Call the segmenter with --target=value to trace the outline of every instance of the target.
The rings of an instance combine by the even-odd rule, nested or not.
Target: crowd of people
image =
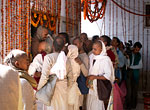
[[[27,55],[24,51],[16,49],[12,50],[4,59],[4,65],[0,64],[0,85],[1,89],[0,94],[0,109],[5,110],[107,110],[123,110],[123,108],[131,109],[132,108],[136,108],[137,102],[137,95],[140,69],[142,68],[142,60],[140,52],[139,52],[142,47],[141,42],[135,42],[133,46],[128,47],[116,37],[111,38],[107,35],[99,36],[93,36],[92,40],[89,40],[86,33],[81,33],[80,36],[73,37],[73,39],[69,39],[68,33],[63,32],[59,33],[55,38],[51,37],[48,33],[48,29],[42,26],[40,26],[32,39],[31,46],[32,59],[31,64]],[[40,100],[36,98],[36,92],[42,89],[48,82],[50,77],[49,76],[54,74],[57,76],[57,80],[55,86],[54,92],[50,101],[51,103],[50,105],[46,105]],[[104,100],[100,99],[98,86],[98,80],[109,81],[111,85],[111,91],[109,95],[111,97]],[[83,78],[83,82],[78,82]],[[118,100],[120,105],[118,105]]]

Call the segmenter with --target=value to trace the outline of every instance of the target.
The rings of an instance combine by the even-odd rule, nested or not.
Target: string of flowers
[[[14,31],[15,35],[14,37],[15,41],[15,48],[18,48],[17,36],[17,32],[18,32],[16,28],[18,27],[17,16],[18,8],[17,10],[18,5],[17,0],[14,5],[15,9],[15,10],[14,14],[15,12],[14,17],[15,21],[14,19],[15,23],[15,31],[14,29],[15,33]],[[16,17],[15,15],[16,13]]]
[[[11,34],[10,31],[11,28],[10,27],[11,22],[10,13],[10,0],[8,0],[8,13],[7,14],[8,20],[7,24],[8,23],[7,27],[8,29],[7,34],[8,32],[8,43],[9,41],[8,46],[8,53],[10,50],[11,37],[10,34]]]
[[[30,9],[30,0],[26,0],[26,17],[25,22],[26,20],[25,24],[26,22],[25,27],[26,25],[25,30],[26,30],[25,37],[25,47],[28,47],[28,43],[29,37],[28,39],[29,33],[29,29],[28,31],[29,27],[29,17],[28,19],[29,15],[30,11],[29,13]],[[29,53],[29,48],[25,48],[26,52]]]
[[[2,46],[1,55],[3,59],[4,57],[4,30],[3,26],[4,24],[4,20],[3,15],[4,17],[4,11],[3,7],[4,1],[2,0],[2,5],[1,3],[2,9],[1,7],[2,19],[1,20],[2,24],[1,29],[2,29],[1,33],[2,31]]]
[[[18,41],[19,39],[18,43],[19,41],[18,49],[21,49],[21,43],[22,45],[21,40],[21,33],[22,31],[21,26],[22,28],[24,27],[20,25],[23,25],[20,23],[24,23],[23,22],[23,18],[21,20],[21,13],[23,17],[24,14],[22,11],[21,7],[22,5],[21,0],[19,0],[19,4],[18,9],[19,7],[18,11],[19,10],[17,22],[18,22]],[[22,22],[21,22],[21,21],[22,21]]]
[[[12,2],[14,1],[10,2],[10,14],[11,22],[10,26],[11,28],[10,27],[11,31],[10,34],[11,34],[10,38],[11,36],[10,40],[11,40],[10,46],[12,50],[13,46],[13,22],[12,15],[13,17],[12,6],[13,8]]]
[[[8,43],[7,42],[7,23],[8,17],[7,13],[9,12],[6,11],[5,22],[5,40],[4,44]],[[6,44],[5,46],[5,56],[6,56],[8,51],[7,46]],[[6,4],[7,4],[7,0],[5,3],[5,11],[6,9],[7,11],[8,6]]]
[[[88,18],[90,22],[93,22],[99,20],[97,19],[102,19],[105,13],[106,6],[107,0],[83,0],[84,2],[84,12],[83,10],[84,14],[84,19],[86,19],[86,16]],[[94,10],[91,9],[91,5],[94,5]],[[99,3],[102,3],[102,5],[99,9]]]

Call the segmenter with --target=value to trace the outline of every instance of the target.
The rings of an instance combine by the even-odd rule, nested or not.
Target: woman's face
[[[92,52],[94,55],[99,55],[102,51],[102,49],[100,45],[98,44],[93,44],[93,45],[92,49],[93,47]]]

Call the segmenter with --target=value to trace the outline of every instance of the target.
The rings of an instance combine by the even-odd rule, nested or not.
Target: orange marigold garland
[[[99,1],[95,0],[83,0],[84,2],[84,10],[83,8],[84,15],[84,19],[86,19],[86,16],[88,18],[90,22],[93,22],[99,20],[97,19],[102,19],[105,13],[106,6],[107,0],[97,0]],[[91,9],[91,5],[94,5],[94,10]],[[103,6],[99,7],[99,3],[103,4],[101,5]]]
[[[7,32],[8,36],[7,40],[8,38],[8,45],[7,43],[8,47],[7,49],[9,49],[6,51],[10,52],[10,47],[11,41],[11,37],[10,33],[11,35],[10,31],[11,33],[10,29],[11,30],[10,26],[11,22],[10,13],[10,0],[8,0],[8,14],[7,12],[8,22],[7,20],[8,26],[7,24],[8,31]]]
[[[4,6],[3,8],[4,4],[3,6],[4,2],[3,0],[2,1],[1,7],[3,7],[1,9],[2,17],[1,21],[2,19],[1,23],[2,23],[1,29],[2,29],[1,33],[2,31],[2,39],[1,44],[2,42],[2,46],[1,55],[3,60],[4,56],[4,27],[3,29],[4,21],[4,16],[3,18],[4,14]]]
[[[39,14],[39,15],[36,22],[34,19],[36,17],[38,16],[34,16],[34,17],[31,15],[31,24],[35,27],[37,27],[40,21],[42,14]],[[34,15],[36,14],[37,15],[35,12]]]
[[[8,14],[7,9],[8,11],[7,0],[5,3],[6,16],[4,17],[6,17],[5,20],[5,40],[4,44],[5,44],[9,43],[7,41],[8,36],[7,38],[7,25],[8,17],[7,12]],[[6,56],[8,52],[7,45],[5,45],[5,55],[3,56]]]

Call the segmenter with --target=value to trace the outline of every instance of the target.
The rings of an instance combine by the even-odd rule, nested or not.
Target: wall
[[[119,39],[121,40],[127,42],[125,41],[132,40],[134,44],[134,42],[139,41],[142,43],[143,47],[141,50],[143,61],[143,68],[141,72],[141,74],[142,88],[146,88],[145,85],[147,85],[148,81],[148,78],[150,78],[150,68],[149,64],[150,60],[150,50],[149,46],[150,42],[150,28],[145,28],[145,17],[141,16],[138,16],[127,12],[123,10],[113,3],[112,0],[107,0],[107,3],[105,17],[93,23],[91,23],[87,20],[83,20],[83,16],[82,18],[81,27],[81,32],[85,32],[88,33],[88,36],[91,37],[94,35],[102,35],[104,34],[110,36],[111,38],[114,36],[121,38]],[[119,4],[123,4],[121,6],[133,12],[141,14],[145,13],[145,4],[150,2],[149,0],[113,0],[115,1]]]

